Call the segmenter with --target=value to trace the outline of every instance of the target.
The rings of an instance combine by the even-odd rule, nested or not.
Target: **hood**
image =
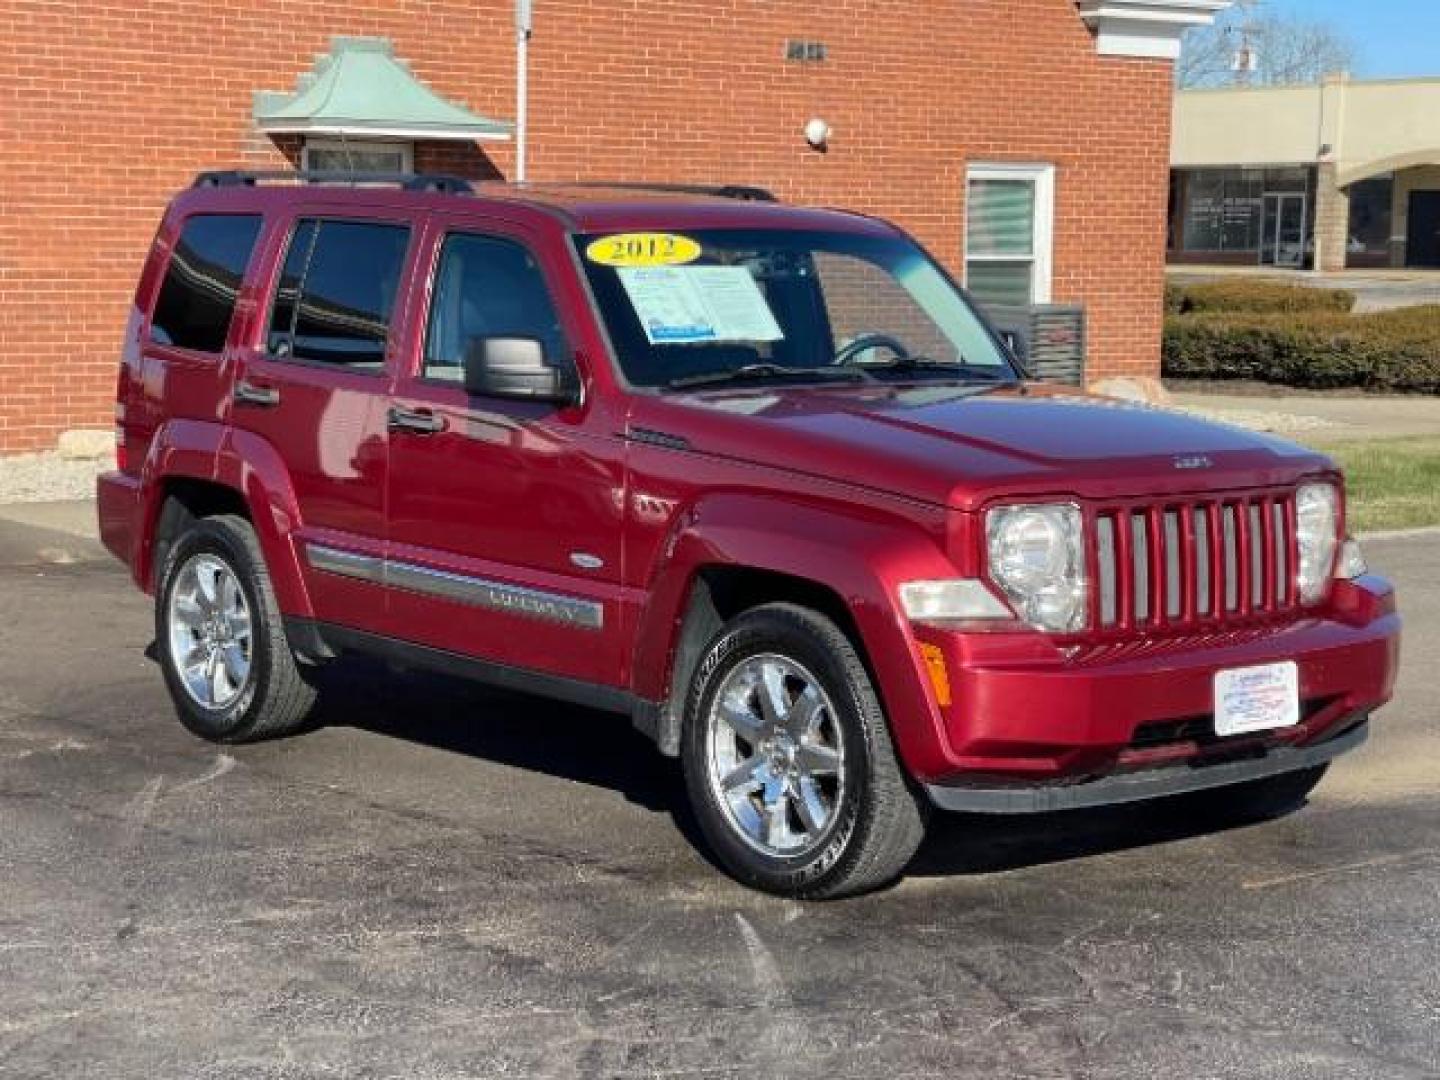
[[[1334,470],[1327,458],[1281,439],[1163,409],[1039,385],[998,387],[931,383],[905,386],[774,387],[665,395],[638,401],[630,425],[687,441],[693,451],[859,485],[926,502],[971,509],[999,496],[1042,495],[1112,498],[1232,490],[1293,483],[1305,476]]]

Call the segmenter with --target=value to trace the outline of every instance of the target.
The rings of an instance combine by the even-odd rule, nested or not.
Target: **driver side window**
[[[506,239],[457,232],[446,237],[441,248],[425,344],[423,379],[452,383],[462,382],[466,351],[472,340],[484,337],[525,337],[539,339],[551,367],[567,364],[568,349],[557,312],[537,262],[523,245]]]
[[[866,335],[882,332],[887,336],[900,339],[911,354],[945,362],[957,361],[956,349],[947,336],[896,278],[874,263],[847,255],[817,251],[814,257],[836,346],[840,348]],[[860,362],[885,361],[892,355],[884,346],[876,346],[859,353]]]

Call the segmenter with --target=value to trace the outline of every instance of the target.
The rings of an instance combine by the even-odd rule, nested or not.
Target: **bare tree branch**
[[[1247,84],[1260,86],[1317,83],[1327,74],[1351,70],[1355,65],[1360,51],[1355,40],[1331,24],[1297,17],[1271,14],[1254,15],[1244,8],[1207,27],[1191,31],[1185,39],[1176,71],[1177,84],[1183,88],[1221,87]],[[1237,54],[1248,44],[1255,54],[1256,70],[1251,72],[1234,71]]]

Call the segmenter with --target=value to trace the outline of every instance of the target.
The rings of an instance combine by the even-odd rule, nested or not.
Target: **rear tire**
[[[236,515],[220,515],[195,521],[167,550],[156,593],[155,618],[157,648],[164,677],[181,723],[200,738],[219,743],[240,743],[293,734],[306,726],[316,695],[293,656],[258,540],[251,523]]]
[[[698,664],[688,695],[681,755],[689,797],[701,829],[720,864],[742,883],[784,897],[831,899],[860,894],[891,882],[906,866],[923,839],[928,804],[915,793],[896,756],[886,721],[866,668],[850,640],[831,620],[813,610],[790,604],[771,604],[745,612],[724,626]]]

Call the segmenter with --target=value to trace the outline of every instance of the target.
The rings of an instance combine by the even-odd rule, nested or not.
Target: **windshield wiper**
[[[982,381],[989,382],[1007,381],[1008,369],[991,365],[974,365],[965,360],[945,361],[921,355],[896,356],[887,361],[856,366],[870,371],[893,372],[906,372],[920,370],[954,370],[968,377],[973,376]]]
[[[772,379],[793,379],[811,381],[841,381],[852,382],[869,380],[870,376],[857,368],[794,368],[766,362],[748,364],[738,367],[693,374],[672,379],[665,384],[668,388],[681,389],[746,381]]]

